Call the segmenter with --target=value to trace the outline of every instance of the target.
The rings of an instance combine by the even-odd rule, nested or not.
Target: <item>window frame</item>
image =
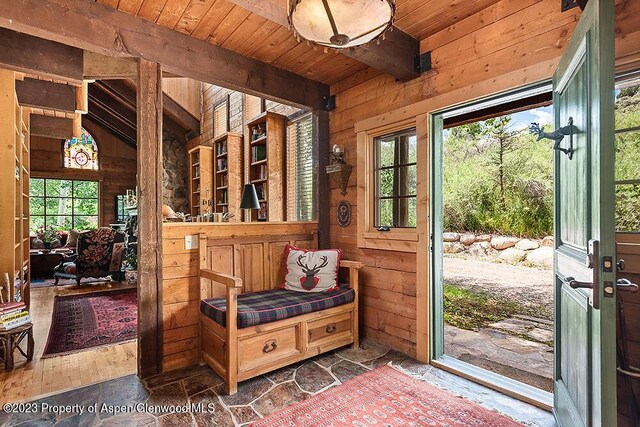
[[[425,148],[426,135],[420,135],[418,124],[418,117],[413,117],[390,124],[382,125],[369,129],[363,129],[357,132],[357,205],[359,206],[357,220],[357,243],[359,248],[390,250],[415,253],[417,249],[419,223],[417,227],[405,228],[394,227],[387,231],[378,231],[375,226],[376,187],[375,158],[376,154],[375,139],[379,137],[410,129],[416,128],[416,172],[418,180],[416,191],[416,204],[419,205],[420,195],[420,150]]]
[[[96,179],[69,179],[65,177],[51,176],[33,176],[29,179],[39,179],[43,180],[43,196],[32,195],[30,191],[29,199],[30,203],[29,217],[30,221],[29,228],[31,233],[31,218],[43,218],[44,220],[43,224],[47,225],[46,220],[47,217],[60,217],[58,216],[70,217],[72,226],[69,230],[75,229],[74,220],[75,217],[97,217],[97,227],[100,227],[102,223],[102,202],[101,198],[102,190],[102,180]],[[87,181],[97,183],[98,193],[96,197],[87,198],[85,197],[73,197],[73,189],[71,196],[70,195],[72,210],[70,215],[47,215],[46,206],[47,199],[60,199],[60,197],[56,196],[47,197],[46,190],[46,180],[55,181],[70,181],[74,182]],[[75,199],[82,200],[96,200],[98,204],[97,207],[97,215],[77,215],[74,213],[75,209],[74,202]],[[38,214],[31,214],[31,208],[32,205],[31,200],[35,198],[41,199],[45,202],[43,204],[44,212],[42,215]]]
[[[411,162],[400,162],[401,153],[400,144],[394,144],[394,163],[389,166],[381,166],[379,138],[397,138],[403,136],[415,136],[417,150],[417,129],[414,127],[387,134],[373,138],[374,150],[374,165],[373,170],[375,175],[374,180],[374,227],[387,226],[389,225],[380,223],[381,200],[393,200],[393,225],[389,227],[400,229],[406,228],[411,229],[417,227],[417,217],[416,220],[416,226],[398,226],[399,218],[401,214],[401,208],[400,203],[395,203],[395,201],[405,200],[413,198],[417,201],[417,186],[414,194],[402,194],[399,186],[402,168],[407,168],[415,165],[417,173],[417,151],[415,161]],[[388,196],[380,196],[380,179],[382,170],[393,170],[393,186],[392,195]],[[407,209],[407,217],[408,215],[408,206]]]

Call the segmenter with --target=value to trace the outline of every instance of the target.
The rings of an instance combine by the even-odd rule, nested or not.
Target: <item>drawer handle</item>
[[[330,323],[332,324],[327,325],[326,329],[326,333],[332,333],[336,331],[336,324],[334,323]]]
[[[269,340],[265,342],[263,349],[263,353],[269,353],[273,351],[277,348],[277,345],[276,340]]]

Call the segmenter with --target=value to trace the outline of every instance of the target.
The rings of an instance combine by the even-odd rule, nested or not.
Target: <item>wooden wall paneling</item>
[[[138,212],[140,220],[138,226],[138,238],[139,244],[138,265],[138,375],[143,379],[162,372],[163,324],[167,317],[191,314],[181,312],[171,312],[168,308],[189,302],[167,306],[167,311],[163,310],[162,297],[163,260],[162,255],[162,186],[163,178],[162,135],[162,78],[160,64],[140,58],[138,66],[137,109],[137,135],[138,145],[137,166],[139,191],[138,196]]]

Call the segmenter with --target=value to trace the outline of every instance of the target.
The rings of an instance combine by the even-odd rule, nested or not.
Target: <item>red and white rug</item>
[[[275,413],[252,424],[257,427],[293,426],[297,427],[312,426],[349,426],[353,427],[378,426],[400,426],[405,427],[420,426],[451,427],[518,427],[522,425],[496,412],[491,411],[463,398],[451,394],[427,383],[408,376],[389,366],[383,366],[374,370],[358,376],[338,386]]]

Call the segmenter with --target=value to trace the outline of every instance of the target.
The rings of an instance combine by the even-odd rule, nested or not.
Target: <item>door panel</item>
[[[554,412],[560,426],[616,426],[615,294],[614,171],[614,132],[613,128],[614,90],[613,2],[606,0],[589,0],[554,77],[554,105],[556,130],[569,124],[571,118],[574,126],[572,138],[567,134],[559,146],[568,148],[572,139],[574,151],[572,158],[559,151],[554,152],[555,214],[555,339]]]

